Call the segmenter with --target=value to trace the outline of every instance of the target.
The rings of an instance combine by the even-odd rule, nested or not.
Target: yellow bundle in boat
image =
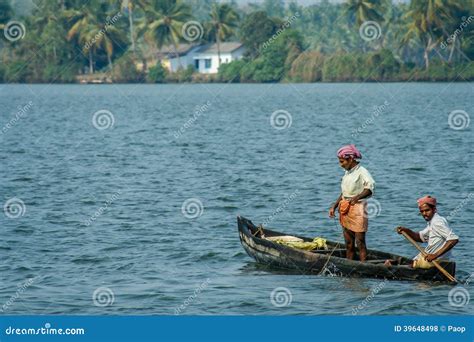
[[[273,237],[269,237],[268,239],[279,244],[285,245],[294,248],[306,250],[323,249],[328,249],[325,239],[318,237],[314,238],[312,242],[306,242],[300,238],[287,236],[277,236]]]

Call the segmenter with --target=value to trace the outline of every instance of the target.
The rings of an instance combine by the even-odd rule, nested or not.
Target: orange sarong
[[[355,205],[351,205],[349,200],[342,199],[339,204],[339,219],[341,226],[345,228],[354,232],[366,232],[368,229],[368,218],[366,214],[367,201],[358,201]]]

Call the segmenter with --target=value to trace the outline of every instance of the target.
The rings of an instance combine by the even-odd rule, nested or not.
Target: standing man
[[[374,191],[375,182],[367,169],[360,165],[358,160],[362,158],[360,151],[353,145],[347,145],[340,148],[337,152],[340,166],[346,170],[341,183],[341,193],[338,198],[329,210],[329,218],[335,217],[335,210],[339,207],[339,220],[342,227],[346,245],[346,258],[353,260],[355,253],[355,243],[358,246],[360,261],[365,261],[367,256],[367,251],[365,239],[365,235],[368,228],[368,218],[366,212],[366,198],[371,197]]]
[[[407,233],[412,239],[418,242],[428,242],[428,244],[424,251],[428,254],[424,259],[420,253],[413,259],[413,268],[429,268],[435,266],[430,262],[441,257],[448,260],[451,256],[451,249],[458,243],[459,239],[457,235],[449,228],[447,220],[437,213],[437,199],[428,195],[417,200],[420,213],[427,222],[428,222],[426,228],[419,232],[415,232],[405,227],[397,227],[397,231],[400,235],[403,232]],[[391,265],[391,261],[386,261],[387,266]]]

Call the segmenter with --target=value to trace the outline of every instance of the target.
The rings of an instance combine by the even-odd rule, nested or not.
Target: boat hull
[[[259,263],[280,269],[284,269],[305,274],[324,274],[341,276],[381,278],[395,280],[413,280],[446,281],[445,277],[436,268],[424,269],[415,269],[410,266],[411,259],[399,255],[368,249],[367,262],[345,259],[344,244],[327,240],[328,250],[322,251],[307,251],[293,248],[262,238],[255,236],[258,228],[249,220],[239,216],[237,219],[240,241],[247,254],[252,257]],[[455,272],[455,262],[441,262],[442,266],[453,276]],[[285,234],[267,229],[263,229],[265,236],[280,236]],[[395,260],[398,265],[387,267],[382,262],[387,259]],[[297,236],[306,241],[312,241],[308,238]]]

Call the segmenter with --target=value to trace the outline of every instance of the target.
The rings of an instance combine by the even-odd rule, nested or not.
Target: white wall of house
[[[180,60],[183,67],[184,68],[188,67],[187,66],[185,62],[186,58],[186,56],[180,56],[178,60],[178,58],[170,58],[168,61],[168,67],[170,72],[174,72],[178,71],[181,65],[180,64]]]
[[[199,48],[198,46],[190,51],[185,55],[180,56],[180,58],[174,57],[165,60],[163,64],[167,67],[170,72],[177,72],[181,66],[186,69],[191,64],[199,73],[208,74],[214,74],[218,72],[218,57],[217,52],[213,53],[198,53],[196,52]],[[221,64],[228,63],[242,58],[245,50],[243,46],[231,52],[221,53]]]
[[[192,49],[185,55],[180,56],[179,59],[177,57],[169,58],[167,63],[166,64],[169,70],[169,71],[174,72],[178,71],[181,66],[185,69],[190,65],[194,65],[194,61],[195,51],[199,49],[199,46],[198,46]]]
[[[195,68],[199,73],[208,74],[213,74],[218,72],[218,53],[212,53],[208,54],[204,53],[197,53],[193,56]],[[229,63],[235,60],[241,59],[243,57],[244,49],[245,48],[241,47],[229,53],[221,53],[221,64]]]

